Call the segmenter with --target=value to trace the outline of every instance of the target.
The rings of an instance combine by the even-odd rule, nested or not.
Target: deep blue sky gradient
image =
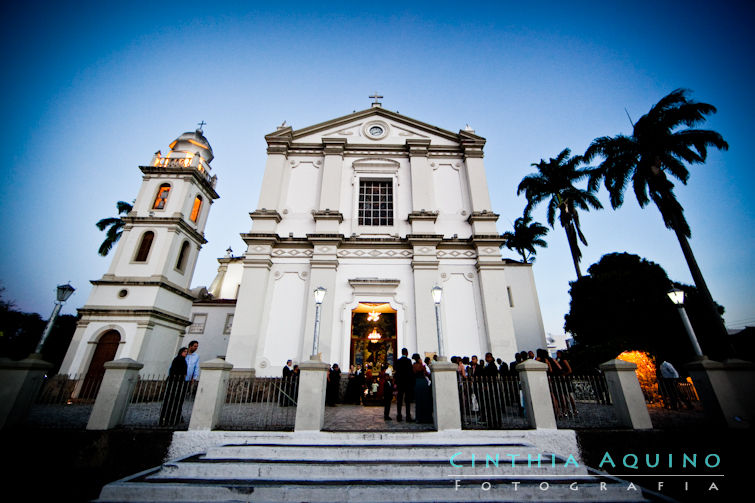
[[[86,302],[92,280],[104,274],[111,259],[95,254],[103,236],[93,223],[115,212],[115,200],[133,201],[142,180],[138,166],[201,120],[217,157],[213,164],[221,197],[212,209],[193,285],[210,285],[224,249],[245,250],[239,234],[250,229],[249,211],[255,210],[266,157],[264,136],[285,120],[297,129],[368,107],[373,90],[384,94],[384,107],[455,132],[469,124],[488,140],[485,160],[494,210],[500,214],[499,232],[507,231],[524,207],[524,199],[515,195],[519,180],[534,169],[529,164],[557,155],[565,146],[581,154],[595,137],[632,132],[627,113],[635,120],[675,87],[691,88],[693,97],[719,108],[704,127],[719,131],[730,144],[729,152],[711,151],[707,164],[692,166],[689,184],[675,189],[694,233],[691,243],[715,299],[725,306],[728,327],[755,324],[753,237],[754,220],[750,122],[755,113],[752,28],[755,18],[752,2],[656,2],[489,2],[383,2],[371,7],[347,2],[262,4],[243,2],[84,3],[34,2],[2,7],[4,152],[0,190],[0,283],[19,308],[50,315],[56,285],[70,280],[77,290],[62,312],[72,313]],[[581,222],[590,246],[584,248],[583,270],[610,251],[629,251],[661,264],[675,281],[692,282],[674,234],[665,229],[655,206],[640,210],[630,191],[621,209],[582,213]],[[564,232],[558,225],[548,236],[549,248],[540,251],[534,269],[547,333],[561,333],[573,271]],[[534,217],[544,223],[546,210],[539,208]]]

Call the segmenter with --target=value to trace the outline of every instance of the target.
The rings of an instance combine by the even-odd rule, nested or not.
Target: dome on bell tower
[[[181,135],[169,145],[172,152],[185,152],[200,156],[208,165],[214,157],[212,149],[207,139],[205,138],[201,129],[198,129],[193,132],[186,132]]]

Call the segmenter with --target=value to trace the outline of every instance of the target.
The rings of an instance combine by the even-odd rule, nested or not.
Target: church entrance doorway
[[[105,372],[104,365],[106,362],[114,360],[120,341],[120,334],[114,330],[110,330],[101,336],[97,343],[79,394],[79,398],[95,398]]]
[[[352,312],[351,320],[350,363],[356,373],[361,374],[358,379],[361,389],[352,389],[352,393],[357,392],[361,393],[362,403],[366,405],[382,405],[384,396],[383,391],[383,383],[386,377],[380,372],[392,372],[398,352],[397,343],[397,312],[387,303],[380,303],[360,302]]]

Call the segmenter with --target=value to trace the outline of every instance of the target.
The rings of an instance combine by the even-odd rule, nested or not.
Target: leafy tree
[[[99,249],[98,253],[103,256],[107,256],[114,245],[118,242],[122,235],[123,228],[125,224],[121,216],[101,219],[95,224],[100,231],[103,231],[107,228],[106,236]],[[123,201],[118,201],[116,205],[119,215],[126,216],[132,210],[133,206]]]
[[[593,188],[581,189],[574,186],[575,182],[593,176],[590,168],[579,169],[584,159],[580,156],[570,157],[571,151],[567,147],[555,158],[550,158],[547,162],[541,159],[539,163],[532,163],[539,171],[523,178],[518,187],[517,194],[525,193],[528,203],[525,209],[525,215],[529,215],[533,208],[544,200],[548,200],[547,219],[549,224],[553,229],[556,211],[558,211],[559,220],[566,233],[574,265],[578,278],[582,276],[579,264],[581,257],[578,240],[587,246],[587,242],[581,231],[577,209],[589,211],[590,207],[600,209],[602,205],[594,194]]]
[[[34,352],[46,325],[46,321],[38,313],[27,313],[16,310],[12,302],[3,300],[4,288],[0,287],[0,356],[16,360],[24,359]],[[70,315],[61,315],[56,320],[51,332],[42,349],[43,358],[54,365],[56,370],[60,366],[67,350],[76,328],[78,317]]]
[[[541,238],[548,233],[548,228],[537,222],[532,222],[532,217],[529,215],[525,215],[516,219],[514,223],[514,232],[508,231],[502,235],[505,240],[505,246],[512,250],[516,250],[521,256],[524,263],[531,263],[535,261],[536,250],[535,247],[538,246],[543,248],[547,247],[547,242]]]
[[[689,90],[677,89],[663,98],[633,125],[632,136],[620,135],[595,139],[584,154],[588,162],[596,156],[602,156],[603,160],[594,172],[589,185],[597,186],[602,178],[609,193],[611,205],[615,209],[622,205],[627,184],[631,181],[633,190],[640,206],[644,207],[652,200],[661,213],[666,227],[673,230],[676,234],[696,286],[705,301],[711,317],[716,317],[716,307],[687,239],[691,236],[690,228],[683,214],[683,209],[673,192],[674,185],[667,176],[668,174],[686,184],[690,174],[684,164],[705,163],[708,146],[727,151],[728,143],[715,131],[692,128],[705,121],[706,116],[717,111],[711,104],[695,102],[687,97]],[[715,330],[725,341],[727,333],[722,321]]]
[[[662,360],[666,359],[678,366],[693,360],[694,352],[676,307],[667,296],[672,284],[662,267],[638,256],[626,253],[614,253],[603,256],[600,261],[589,267],[587,275],[572,283],[570,291],[571,299],[569,312],[565,317],[565,330],[573,334],[576,344],[570,351],[575,365],[593,367],[627,350],[649,351]],[[701,298],[694,287],[673,283],[688,294],[686,306],[697,337],[704,352],[711,357],[720,357],[719,350],[720,346],[711,341],[710,330],[718,321],[708,316],[707,310],[701,309]],[[724,310],[719,305],[717,319]]]

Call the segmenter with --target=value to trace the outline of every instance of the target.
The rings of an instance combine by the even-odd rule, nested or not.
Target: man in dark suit
[[[283,406],[290,406],[294,404],[292,395],[294,386],[293,387],[294,374],[292,366],[292,360],[288,360],[282,370],[282,378],[283,378],[279,400],[279,404]]]
[[[402,348],[402,357],[396,362],[395,371],[395,378],[397,389],[397,421],[402,421],[402,403],[406,403],[406,417],[407,421],[412,421],[410,405],[413,400],[414,382],[414,375],[411,361],[408,357],[408,352],[407,348]]]

